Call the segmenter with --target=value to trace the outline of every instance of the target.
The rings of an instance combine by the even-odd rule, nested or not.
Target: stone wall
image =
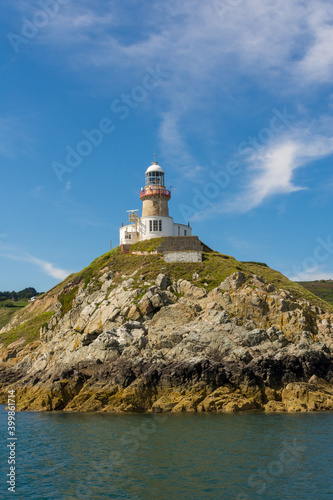
[[[202,252],[200,251],[176,251],[172,252],[165,252],[164,255],[164,261],[167,262],[202,262]]]
[[[157,251],[163,253],[167,252],[186,251],[190,251],[203,252],[204,250],[202,242],[199,240],[198,236],[176,236],[172,237],[165,237],[163,241]]]
[[[142,212],[142,217],[153,216],[157,215],[158,216],[163,216],[168,217],[169,215],[168,203],[169,199],[161,196],[151,196],[143,201]]]

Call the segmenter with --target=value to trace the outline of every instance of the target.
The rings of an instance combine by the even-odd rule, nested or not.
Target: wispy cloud
[[[331,48],[333,44],[333,30],[332,26],[333,12],[333,5],[329,2],[314,2],[308,5],[308,8],[311,13],[307,19],[307,24],[309,38],[307,42],[307,48],[303,57],[295,67],[295,71],[301,78],[305,78],[308,83],[331,82],[333,73],[333,54]]]
[[[201,199],[206,202],[202,210],[197,210],[192,216],[192,220],[200,221],[222,213],[245,213],[261,205],[276,195],[285,195],[306,189],[311,189],[311,186],[298,185],[296,178],[296,171],[301,168],[308,167],[313,162],[333,155],[333,137],[316,135],[313,130],[300,127],[291,131],[281,137],[278,137],[244,160],[237,156],[239,167],[242,161],[241,177],[239,173],[237,180],[231,180],[226,189],[220,191],[220,196],[216,196],[215,199],[208,199],[205,195],[205,185],[202,186],[200,193]],[[312,124],[312,129],[321,128],[316,122]],[[219,194],[219,187],[216,183],[216,193]]]
[[[56,279],[62,280],[66,278],[66,277],[71,273],[67,271],[57,267],[53,264],[49,262],[37,258],[32,256],[28,256],[26,259],[27,261],[37,265],[44,273]]]
[[[219,16],[218,1],[202,2],[198,0],[179,2],[175,0],[136,4],[135,16],[127,16],[132,2],[125,0],[121,4],[113,2],[97,7],[93,0],[84,0],[80,3],[70,2],[63,6],[45,29],[41,29],[34,42],[54,48],[63,54],[63,62],[81,75],[80,81],[90,83],[94,93],[96,88],[96,73],[87,71],[90,65],[101,72],[98,82],[106,81],[109,89],[114,81],[128,85],[128,78],[140,72],[149,64],[159,64],[170,76],[160,90],[164,97],[159,101],[161,121],[158,133],[163,154],[182,174],[196,180],[200,177],[201,169],[187,143],[187,137],[197,128],[196,113],[199,108],[220,109],[225,98],[225,88],[243,88],[249,78],[256,83],[258,89],[264,88],[277,98],[313,92],[313,86],[333,81],[333,4],[326,0],[319,0],[315,2],[272,0],[246,0],[236,3],[226,16]],[[291,138],[263,152],[255,166],[257,172],[251,181],[251,188],[260,203],[275,193],[290,193],[298,189],[293,180],[294,169],[308,161],[306,156],[301,156],[298,143]],[[20,12],[33,13],[31,5],[25,1],[19,3]],[[220,88],[220,102],[212,102],[211,89]],[[203,131],[201,141],[210,140],[208,131]],[[255,206],[254,201],[247,199],[247,207]],[[117,79],[109,78],[116,73]],[[182,118],[187,115],[186,123]]]
[[[292,193],[303,188],[294,184],[293,177],[294,171],[308,161],[302,150],[302,144],[287,139],[285,142],[265,148],[259,155],[252,156],[249,160],[249,176],[251,180],[247,182],[245,190],[231,202],[225,206],[225,211],[245,212],[262,204],[268,198],[274,195]]]
[[[271,197],[278,194],[288,194],[307,188],[304,186],[298,186],[295,182],[294,178],[296,169],[307,166],[312,161],[326,157],[333,154],[333,137],[322,137],[314,136],[301,132],[297,132],[285,138],[280,142],[270,144],[263,148],[260,153],[252,156],[248,159],[248,172],[245,189],[231,202],[219,207],[221,211],[240,212],[245,212],[260,205],[266,200]]]
[[[270,70],[274,76],[277,69],[283,74],[289,73],[292,77],[321,82],[332,76],[333,55],[330,49],[332,40],[333,5],[325,0],[318,0],[313,3],[296,0],[286,3],[282,0],[245,0],[230,10],[226,18],[219,16],[218,2],[185,1],[181,3],[171,0],[166,5],[155,2],[148,6],[143,2],[141,6],[136,5],[136,19],[128,17],[129,2],[121,6],[112,3],[97,10],[95,2],[85,0],[79,4],[66,4],[40,35],[40,40],[66,49],[71,60],[75,53],[83,64],[100,65],[105,69],[119,65],[124,69],[129,63],[138,68],[149,61],[162,62],[172,68],[175,79],[181,73],[188,81],[214,79],[221,76],[223,66],[228,68],[228,74],[232,75],[240,69],[262,78],[262,72]],[[129,26],[136,27],[136,35],[129,39],[124,33]],[[30,8],[25,1],[20,11]],[[71,51],[67,51],[67,44],[71,44]],[[192,89],[186,88],[184,95]]]
[[[170,76],[161,89],[165,94],[159,135],[162,149],[170,162],[175,158],[177,167],[185,174],[197,178],[201,167],[196,164],[195,155],[187,145],[186,136],[196,128],[195,114],[199,106],[221,106],[225,88],[244,86],[247,77],[256,82],[258,88],[269,88],[270,93],[279,97],[283,95],[293,96],[297,92],[310,93],[309,85],[318,85],[331,81],[333,77],[333,4],[325,0],[313,2],[294,0],[288,3],[282,0],[244,0],[228,11],[228,16],[219,16],[218,1],[203,2],[186,0],[181,3],[171,0],[167,3],[155,2],[136,5],[136,17],[128,16],[129,1],[120,5],[113,2],[97,8],[93,0],[85,0],[79,4],[69,2],[44,30],[40,30],[39,43],[53,46],[63,52],[68,64],[76,71],[84,73],[84,78],[89,82],[90,76],[86,69],[89,65],[99,68],[110,88],[110,73],[117,72],[117,82],[126,81],[148,64],[160,64]],[[255,188],[263,194],[266,186],[270,194],[269,183],[275,181],[268,167],[281,158],[289,163],[275,189],[284,192],[295,189],[289,177],[293,166],[294,145],[286,144],[271,154],[276,156],[260,160],[265,166],[265,176]],[[211,102],[210,88],[221,88],[221,101],[215,104]],[[209,140],[207,130],[202,137],[202,141]],[[181,118],[187,114],[188,118],[184,125]],[[95,90],[96,77],[94,73],[93,86]],[[129,30],[132,36],[125,35]]]
[[[26,127],[23,119],[17,116],[0,116],[0,154],[7,158],[12,158],[16,155],[18,151],[24,150],[29,144],[29,140],[28,136],[26,132]]]
[[[327,280],[332,280],[333,278],[333,271],[331,272],[330,272],[323,268],[319,267],[315,269],[301,271],[301,272],[295,275],[296,274],[286,274],[289,279],[293,281],[304,281]]]
[[[162,122],[159,131],[159,139],[161,143],[161,149],[163,157],[177,170],[180,175],[193,180],[200,178],[201,174],[205,169],[196,162],[194,157],[191,154],[185,139],[182,133],[178,114],[176,111],[163,113]]]
[[[11,253],[4,251],[0,251],[0,257],[6,258],[17,261],[28,262],[33,264],[40,268],[45,274],[57,280],[62,280],[66,278],[70,273],[70,272],[63,269],[57,267],[53,264],[44,260],[35,257],[28,254]]]

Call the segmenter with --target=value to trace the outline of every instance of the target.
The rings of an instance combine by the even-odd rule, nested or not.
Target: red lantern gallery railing
[[[147,189],[143,189],[140,193],[140,197],[141,199],[147,196],[151,196],[156,195],[163,196],[169,198],[171,197],[171,193],[169,190],[156,188],[145,188]]]

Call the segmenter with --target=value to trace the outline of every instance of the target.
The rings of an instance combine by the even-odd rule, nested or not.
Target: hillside
[[[307,290],[321,299],[333,305],[333,280],[316,280],[318,281],[304,282],[297,282],[302,286],[307,289]]]
[[[71,275],[62,282],[46,293],[40,296],[38,300],[19,312],[9,324],[13,328],[6,327],[6,331],[0,331],[0,342],[7,344],[23,337],[29,342],[39,338],[39,331],[41,327],[52,315],[59,296],[64,312],[70,311],[72,296],[80,285],[85,288],[92,285],[92,291],[96,291],[103,285],[99,280],[99,276],[107,271],[112,271],[115,275],[112,288],[121,283],[123,274],[129,276],[136,272],[147,281],[154,281],[161,271],[168,275],[170,281],[176,281],[180,279],[191,280],[194,272],[199,275],[195,283],[197,287],[201,287],[208,291],[218,286],[220,282],[235,272],[243,272],[247,277],[253,274],[260,275],[270,283],[291,293],[295,298],[308,301],[326,311],[333,312],[333,306],[299,284],[291,281],[280,273],[271,269],[265,263],[241,262],[230,256],[214,252],[204,253],[203,263],[164,263],[162,255],[150,254],[146,255],[122,254],[120,248],[118,247],[99,257],[88,266],[80,272]],[[154,252],[161,243],[161,238],[133,244],[133,251],[140,252]],[[138,284],[137,276],[134,280],[134,285]]]
[[[25,306],[28,305],[31,298],[40,295],[34,288],[29,287],[18,292],[14,291],[10,292],[8,291],[4,292],[0,292],[0,329],[9,322],[12,317]]]
[[[5,303],[8,301],[0,302],[0,329],[9,322],[12,317],[19,311],[24,307],[29,304],[29,301],[25,300],[27,301],[11,302],[9,303],[11,304]]]
[[[124,254],[117,248],[98,258],[80,272],[69,276],[61,283],[18,312],[0,331],[0,397],[4,400],[9,386],[17,388],[18,408],[24,410],[107,411],[236,411],[252,409],[271,411],[309,411],[333,408],[332,374],[333,324],[333,307],[263,263],[239,262],[232,257],[214,252],[206,252],[202,263],[165,263],[161,254],[154,253],[162,240],[158,239],[134,245],[131,254]]]

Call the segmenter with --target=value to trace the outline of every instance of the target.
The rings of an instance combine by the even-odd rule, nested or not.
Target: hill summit
[[[131,245],[131,253],[124,255],[118,247],[97,259],[81,272],[72,275],[18,313],[0,331],[0,367],[1,379],[0,394],[5,402],[8,387],[17,389],[18,409],[81,411],[212,411],[231,412],[245,410],[286,411],[308,411],[333,409],[332,371],[333,307],[263,263],[240,262],[229,256],[211,251],[203,252],[203,262],[167,263],[157,251],[161,238]]]

